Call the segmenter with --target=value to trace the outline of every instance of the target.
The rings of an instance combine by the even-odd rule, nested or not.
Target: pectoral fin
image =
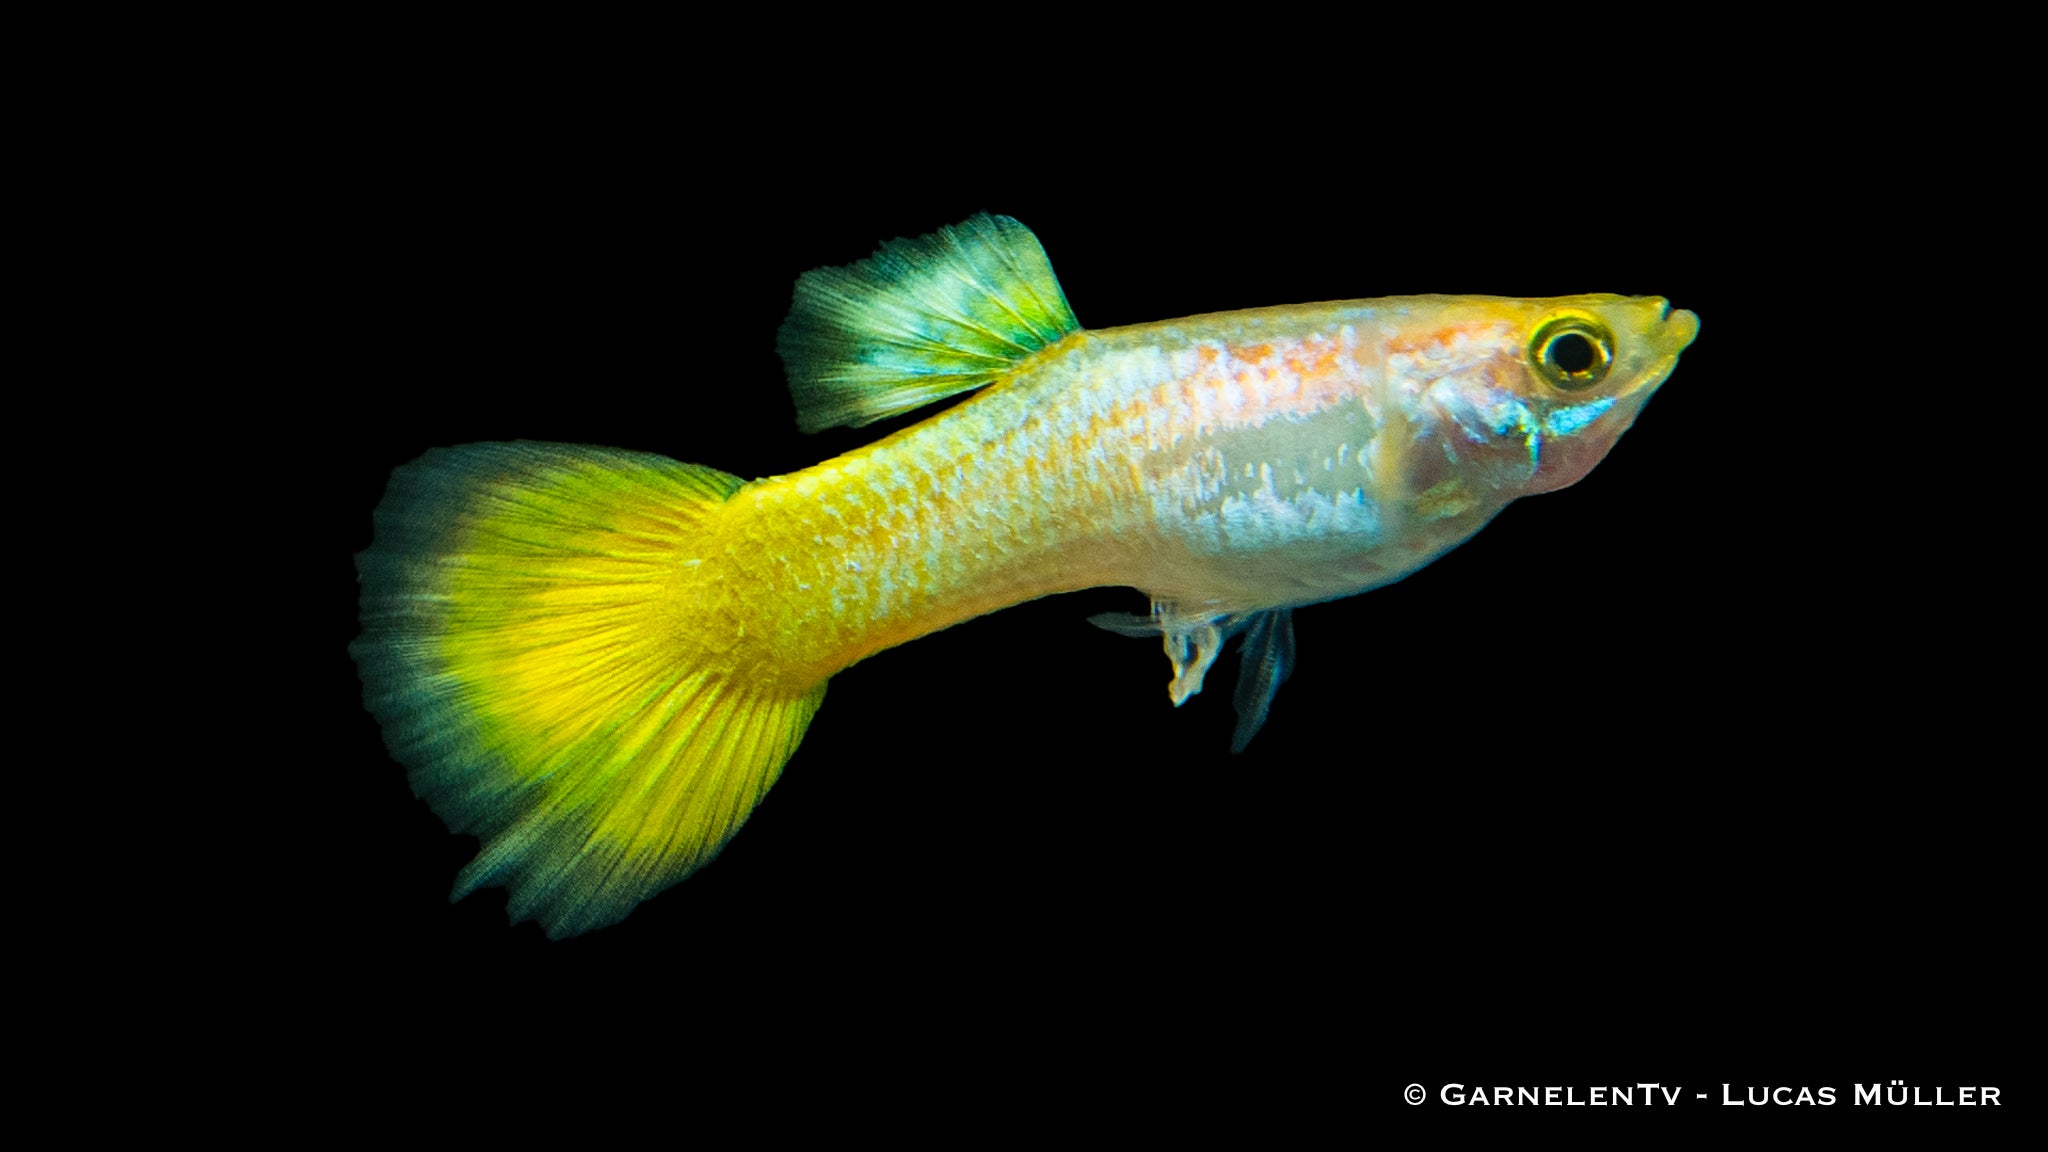
[[[1281,608],[1253,614],[1243,620],[1246,636],[1241,649],[1241,671],[1234,695],[1234,703],[1239,719],[1233,735],[1232,752],[1242,752],[1263,724],[1275,694],[1291,673],[1294,662],[1294,635],[1290,608]]]

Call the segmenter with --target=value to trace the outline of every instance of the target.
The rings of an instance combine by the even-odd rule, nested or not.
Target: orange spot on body
[[[1491,327],[1487,321],[1471,321],[1412,333],[1403,331],[1390,338],[1386,346],[1388,353],[1413,353],[1428,348],[1445,346],[1462,336],[1470,335]]]
[[[1320,342],[1313,350],[1313,359],[1290,358],[1290,366],[1305,379],[1333,374],[1337,371],[1338,363],[1336,344],[1329,342]]]
[[[1166,382],[1133,406],[1131,419],[1140,421],[1139,408],[1158,414],[1144,424],[1178,437],[1192,431],[1207,435],[1229,429],[1260,426],[1275,416],[1309,416],[1356,397],[1362,379],[1356,365],[1336,339],[1314,338],[1277,340],[1239,346],[1198,345],[1193,368],[1185,376]]]

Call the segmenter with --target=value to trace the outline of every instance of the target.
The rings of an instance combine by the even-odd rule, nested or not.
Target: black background
[[[871,107],[875,92],[785,115],[772,92],[724,102],[642,75],[416,90],[327,106],[273,191],[291,210],[274,260],[287,390],[314,398],[277,447],[289,472],[290,662],[277,677],[284,780],[236,831],[279,888],[258,916],[266,976],[346,1029],[367,1021],[458,1061],[504,1029],[587,1040],[620,1029],[692,1052],[763,1040],[944,1075],[1021,1058],[1050,1095],[1114,1094],[1132,1076],[1274,1109],[1398,1110],[1402,1084],[1836,1084],[1882,1081],[2019,1084],[2005,1048],[2021,971],[2017,756],[1995,736],[2018,689],[1977,663],[1975,534],[1940,498],[1949,468],[1922,451],[1949,439],[1893,356],[1910,321],[1868,307],[1904,287],[1898,239],[1876,254],[1858,223],[1860,144],[1688,111],[1693,80],[1592,113],[1510,101],[1360,111],[1317,102],[1265,111],[1136,107],[961,129]],[[1099,590],[1022,605],[878,656],[840,675],[783,779],[716,863],[609,929],[563,943],[505,923],[502,892],[445,899],[474,843],[447,835],[385,752],[345,650],[355,631],[354,567],[388,471],[435,445],[523,438],[626,446],[756,477],[800,469],[900,425],[799,435],[772,345],[797,274],[984,211],[1012,214],[1038,233],[1084,326],[1104,327],[1235,308],[1419,292],[1661,294],[1702,317],[1702,335],[1611,456],[1574,489],[1517,503],[1470,543],[1398,586],[1296,613],[1300,664],[1248,752],[1229,755],[1234,655],[1176,712],[1158,646],[1089,628],[1089,614],[1144,609],[1135,591]]]

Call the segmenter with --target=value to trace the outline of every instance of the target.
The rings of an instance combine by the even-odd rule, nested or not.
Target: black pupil
[[[1596,354],[1592,344],[1585,336],[1574,333],[1567,333],[1559,336],[1550,343],[1550,356],[1557,367],[1569,374],[1583,373],[1593,366]]]

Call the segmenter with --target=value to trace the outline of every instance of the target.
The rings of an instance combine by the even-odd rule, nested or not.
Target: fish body
[[[1572,483],[1598,459],[1577,438],[1599,437],[1601,454],[1627,426],[1654,383],[1622,396],[1541,398],[1520,363],[1528,328],[1560,309],[1604,310],[1635,326],[1670,329],[1631,366],[1643,382],[1663,374],[1690,336],[1689,313],[1667,322],[1663,300],[1608,297],[1529,301],[1463,297],[1416,297],[1264,309],[1067,335],[964,403],[896,435],[813,468],[749,485],[733,502],[735,515],[753,523],[732,569],[713,578],[761,584],[786,618],[763,649],[766,663],[785,665],[800,651],[805,676],[823,679],[874,652],[1024,600],[1097,586],[1128,585],[1146,592],[1172,619],[1231,617],[1357,594],[1404,577],[1469,537],[1515,497]]]
[[[1228,636],[1246,635],[1238,747],[1251,738],[1292,662],[1292,607],[1367,591],[1408,575],[1472,535],[1514,498],[1574,483],[1605,454],[1698,331],[1696,319],[1656,298],[1405,297],[1260,309],[1090,332],[1077,326],[1031,235],[1013,221],[983,217],[919,241],[899,241],[866,263],[807,275],[781,343],[805,426],[868,422],[958,391],[979,392],[930,419],[805,471],[753,481],[641,454],[553,445],[477,445],[435,453],[396,474],[363,566],[365,636],[356,645],[369,703],[418,789],[453,826],[487,839],[456,893],[498,882],[513,887],[513,910],[561,936],[611,922],[716,854],[779,773],[835,674],[873,653],[1030,598],[1102,585],[1131,585],[1152,597],[1151,615],[1097,622],[1164,638],[1175,704],[1194,694]]]

